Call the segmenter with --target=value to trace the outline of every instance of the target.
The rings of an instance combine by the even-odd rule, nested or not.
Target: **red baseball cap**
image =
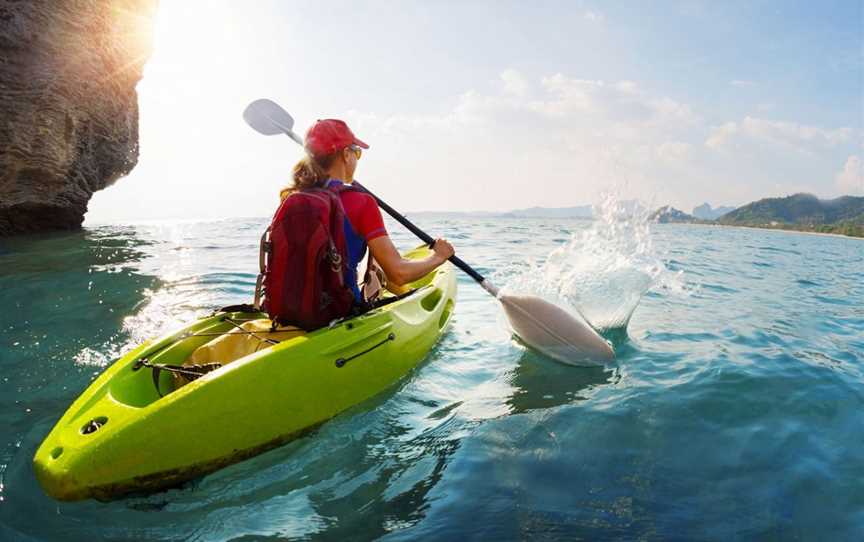
[[[344,121],[336,119],[325,119],[323,120],[318,120],[313,126],[308,129],[305,139],[305,147],[309,153],[315,156],[325,156],[352,145],[356,145],[364,149],[369,149],[368,145],[357,138]]]

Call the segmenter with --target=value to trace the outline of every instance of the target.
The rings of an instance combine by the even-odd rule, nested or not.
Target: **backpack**
[[[262,236],[259,263],[261,273],[258,277],[255,294],[255,306],[267,312],[274,324],[291,325],[310,331],[324,326],[334,320],[351,314],[355,304],[355,298],[351,288],[345,281],[345,273],[348,263],[347,247],[344,228],[346,219],[338,192],[325,188],[313,188],[294,193],[283,200],[276,212],[270,225]]]

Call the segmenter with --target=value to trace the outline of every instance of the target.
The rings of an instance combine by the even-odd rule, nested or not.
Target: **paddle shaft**
[[[435,240],[430,236],[385,202],[365,187],[355,181],[354,184],[361,188],[375,199],[379,206],[382,209],[395,220],[405,227],[423,241],[431,246],[434,244]],[[448,260],[460,269],[481,285],[483,285],[486,279],[469,265],[458,257],[454,255]]]

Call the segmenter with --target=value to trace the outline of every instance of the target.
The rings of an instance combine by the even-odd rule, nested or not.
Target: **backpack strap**
[[[261,237],[259,247],[259,274],[257,278],[254,293],[253,306],[255,310],[261,310],[265,295],[264,286],[264,279],[268,270],[272,249],[272,244],[270,241],[270,234],[272,225],[268,225]]]
[[[363,299],[366,303],[374,304],[379,299],[381,294],[387,286],[387,277],[383,270],[377,263],[367,245],[368,254],[364,278],[360,288]]]
[[[362,283],[359,285],[363,303],[371,306],[377,301],[383,291],[386,287],[387,281],[386,275],[374,259],[368,245],[364,239],[364,244],[368,253],[365,273]],[[338,195],[344,192],[351,192],[366,193],[363,189],[356,187],[352,184],[346,184],[341,182],[326,186]]]

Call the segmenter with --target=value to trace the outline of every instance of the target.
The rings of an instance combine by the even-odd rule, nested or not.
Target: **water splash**
[[[626,328],[643,295],[654,287],[673,286],[680,282],[680,274],[668,270],[659,256],[652,242],[650,208],[637,202],[620,200],[615,194],[607,194],[594,209],[595,219],[588,228],[573,231],[569,240],[556,249],[540,264],[530,262],[512,277],[504,289],[511,293],[521,293],[537,295],[583,316],[592,326],[614,342],[626,336]]]

